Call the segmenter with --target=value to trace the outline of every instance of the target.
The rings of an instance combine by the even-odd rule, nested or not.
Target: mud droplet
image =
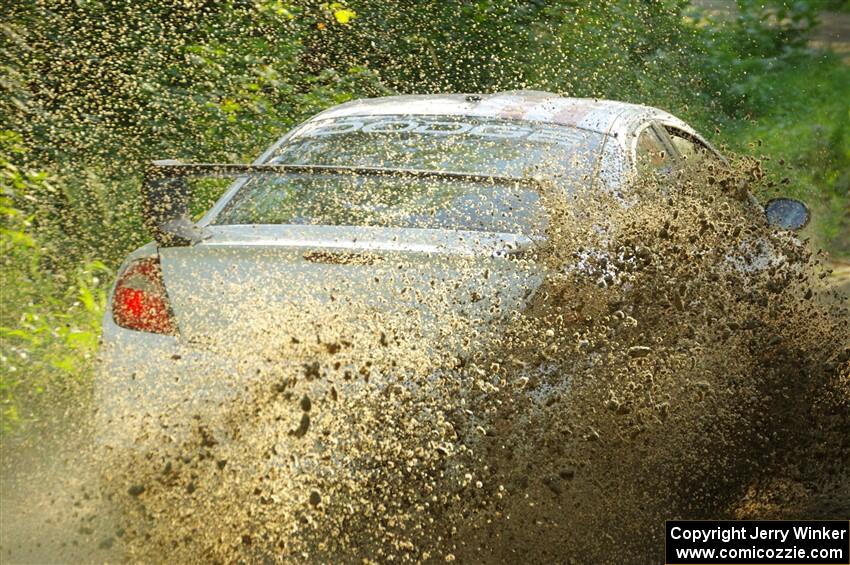
[[[310,363],[304,365],[304,371],[305,377],[309,380],[320,377],[320,365],[318,361]]]
[[[127,490],[128,494],[133,497],[137,497],[144,493],[146,489],[143,485],[137,484],[132,486]]]
[[[309,428],[310,424],[310,418],[308,413],[303,414],[298,428],[290,432],[290,435],[297,438],[301,438],[305,436]]]
[[[644,357],[650,354],[652,350],[649,346],[633,346],[628,349],[628,353],[630,357],[637,358]]]

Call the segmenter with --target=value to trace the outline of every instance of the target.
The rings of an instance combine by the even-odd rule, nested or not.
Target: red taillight
[[[112,307],[113,319],[117,325],[129,329],[153,333],[176,334],[176,328],[172,312],[162,277],[158,258],[145,258],[133,262],[121,275],[116,285]]]

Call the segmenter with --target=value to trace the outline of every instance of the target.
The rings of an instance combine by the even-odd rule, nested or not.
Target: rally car
[[[257,372],[218,344],[230,340],[244,351],[262,343],[260,332],[287,324],[276,312],[300,307],[309,318],[309,305],[356,301],[380,311],[420,317],[426,339],[442,339],[436,326],[429,335],[428,294],[450,296],[461,317],[483,324],[523,305],[543,278],[543,269],[511,258],[546,237],[547,213],[536,183],[543,177],[565,194],[579,189],[604,191],[618,199],[643,175],[665,175],[704,159],[724,162],[717,150],[682,120],[656,108],[605,100],[566,98],[545,92],[521,91],[504,93],[397,96],[353,101],[322,111],[277,140],[252,165],[153,162],[145,183],[145,219],[156,240],[132,252],[120,267],[103,322],[101,367],[96,386],[101,431],[116,433],[116,441],[132,441],[132,426],[117,426],[117,419],[161,410],[219,394],[199,376],[214,370],[249,377]],[[236,179],[200,220],[191,217],[189,177],[232,176]],[[805,204],[778,198],[765,206],[769,222],[793,231],[809,220]]]

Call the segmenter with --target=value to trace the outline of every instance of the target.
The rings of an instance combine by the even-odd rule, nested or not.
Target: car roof
[[[476,117],[525,120],[564,125],[616,136],[624,136],[638,123],[652,119],[665,121],[691,131],[688,126],[667,112],[648,106],[601,99],[563,97],[550,92],[530,90],[520,90],[486,94],[444,94],[392,96],[356,100],[332,107],[316,115],[310,121],[356,116],[403,115],[471,116]]]

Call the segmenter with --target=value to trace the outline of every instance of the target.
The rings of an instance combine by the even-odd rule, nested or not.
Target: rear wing
[[[189,214],[189,205],[192,194],[186,179],[193,178],[218,178],[290,174],[332,174],[362,176],[382,176],[453,179],[474,182],[500,184],[505,183],[526,185],[537,187],[541,184],[539,179],[413,169],[390,169],[374,167],[355,167],[312,165],[202,163],[184,163],[174,160],[151,161],[145,172],[142,188],[143,217],[145,225],[153,234],[154,238],[159,245],[166,247],[192,246],[210,237],[209,231],[191,221]]]

